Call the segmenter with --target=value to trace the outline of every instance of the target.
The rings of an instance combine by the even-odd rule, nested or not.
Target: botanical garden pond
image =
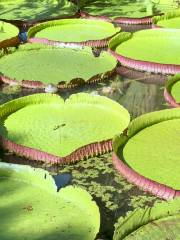
[[[180,117],[179,108],[172,109],[169,104],[177,108],[180,101],[179,75],[171,77],[179,66],[177,37],[180,30],[168,30],[177,32],[173,35],[167,34],[166,40],[159,41],[157,48],[161,50],[157,53],[154,34],[148,35],[139,30],[152,28],[150,24],[135,24],[127,25],[121,22],[119,17],[142,18],[155,14],[160,14],[178,8],[178,1],[104,1],[83,1],[62,2],[63,14],[75,14],[77,5],[87,17],[93,15],[103,15],[116,21],[112,27],[109,22],[101,21],[101,27],[96,27],[95,21],[89,24],[88,19],[78,20],[78,24],[86,24],[87,39],[80,35],[82,26],[77,25],[67,38],[67,34],[76,20],[57,22],[53,25],[41,25],[32,27],[29,33],[30,42],[8,52],[2,52],[0,60],[0,70],[2,82],[0,86],[0,132],[1,138],[0,163],[2,167],[0,171],[0,194],[5,202],[8,198],[7,204],[3,205],[0,200],[0,217],[5,219],[3,224],[0,223],[0,239],[11,239],[12,233],[10,225],[20,234],[16,237],[22,238],[24,234],[28,234],[35,239],[57,239],[88,240],[153,239],[168,239],[178,239],[180,231],[179,171],[178,159],[180,155],[178,142],[180,139],[178,133],[180,129]],[[62,112],[57,113],[56,118],[63,115],[63,122],[59,125],[53,122],[53,131],[60,130],[65,136],[73,133],[63,130],[69,123],[74,127],[77,137],[74,141],[65,140],[67,148],[62,146],[61,153],[54,165],[50,155],[43,155],[39,152],[28,153],[30,157],[22,152],[20,148],[16,148],[10,144],[16,139],[16,144],[23,145],[24,138],[20,134],[18,139],[12,135],[16,132],[29,136],[26,147],[43,149],[43,142],[54,141],[52,150],[47,149],[48,154],[58,155],[54,136],[45,136],[48,131],[48,119],[53,118],[52,108],[56,110],[58,104],[63,105]],[[34,5],[25,5],[25,1],[17,1],[17,6],[22,3],[25,9],[22,16],[21,11],[13,10],[15,3],[0,1],[0,19],[31,20],[59,16],[58,6],[52,5],[47,12],[46,5],[41,5],[33,15],[30,10]],[[23,209],[30,214],[37,208],[40,214],[49,203],[50,209],[38,224],[44,226],[41,233],[37,233],[34,225],[28,221],[35,221],[37,215],[24,215],[18,219],[19,223],[13,226],[20,208],[17,202],[23,200],[22,195],[27,203]],[[78,148],[89,143],[102,143],[99,150],[92,146],[97,152],[96,156],[91,156],[91,149],[86,159],[82,152],[75,153],[68,146]],[[37,101],[26,105],[18,98],[34,95]],[[123,132],[121,136],[113,140],[113,154],[111,146],[102,141]],[[32,235],[24,228],[21,235],[20,221],[25,221],[32,229]],[[81,105],[73,108],[66,114],[66,105],[78,101]],[[59,203],[56,196],[46,195],[50,191],[56,192],[56,187],[62,197]],[[143,41],[147,43],[143,47],[142,56],[136,59],[139,46]],[[38,115],[44,118],[44,126],[33,123]],[[167,232],[164,226],[172,221],[177,227]],[[131,163],[139,176],[128,173],[127,167],[131,169]],[[51,99],[51,93],[55,90],[58,97],[58,103]],[[86,110],[80,107],[87,102],[93,101],[93,108],[86,106]],[[50,92],[44,104],[40,93]],[[66,26],[63,33],[59,26],[68,22],[72,26]],[[130,41],[121,33],[126,30],[131,36]],[[58,216],[58,211],[62,208],[62,216],[69,216],[63,220]],[[123,173],[123,166],[119,167],[119,162],[126,162],[126,157],[128,160]],[[90,100],[100,96],[113,100]],[[18,184],[12,183],[18,177],[18,173],[22,179]],[[132,230],[141,229],[141,225],[145,226],[142,234]],[[133,37],[138,37],[139,32],[142,36],[139,44]],[[14,171],[9,170],[12,166],[5,163],[17,164]],[[74,217],[78,219],[77,223],[71,223],[70,219]],[[156,229],[152,224],[162,226],[162,231]],[[71,40],[78,27],[78,37]],[[170,165],[161,169],[164,160]],[[167,110],[162,112],[156,117],[154,111]],[[78,126],[74,126],[77,118],[82,123]],[[139,62],[126,62],[127,57]],[[34,181],[39,193],[31,186]],[[161,18],[155,20],[154,24],[165,20]],[[148,46],[148,37],[152,38],[152,44]],[[167,64],[177,64],[172,68],[167,68]],[[158,185],[153,185],[154,190],[148,190],[155,181]],[[164,136],[171,140],[168,146]],[[29,196],[34,196],[32,202],[28,202]],[[145,179],[145,183],[139,178],[142,174]],[[154,63],[149,66],[144,63],[149,61]],[[148,230],[153,232],[146,239]],[[48,228],[48,220],[54,224]],[[120,56],[111,57],[110,52]],[[79,153],[81,157],[79,162],[76,158]],[[12,37],[17,35],[16,28],[13,33]],[[46,78],[46,74],[51,76],[53,80]],[[76,94],[80,94],[80,100],[76,99]],[[155,171],[159,167],[157,180]],[[33,138],[41,127],[42,131]],[[157,154],[159,161],[153,161]],[[180,24],[173,21],[171,26]],[[123,142],[122,153],[119,146]],[[173,55],[174,59],[170,53],[172,45]],[[12,201],[8,196],[12,192]],[[58,229],[58,223],[64,227]],[[166,30],[159,30],[166,35]],[[136,70],[131,66],[136,63]],[[8,218],[13,222],[8,225]],[[61,38],[56,35],[59,30]],[[26,169],[25,165],[34,167]],[[24,98],[27,104],[30,99]],[[50,0],[42,3],[50,4]],[[83,48],[78,42],[83,42]],[[90,33],[94,27],[94,34]],[[152,45],[156,47],[150,51]],[[166,55],[161,57],[167,49]],[[96,104],[100,106],[96,111]],[[105,115],[109,111],[109,118]],[[140,120],[136,124],[137,116]],[[92,201],[89,193],[97,205]],[[82,222],[80,218],[88,220]],[[144,137],[144,146],[141,136]],[[88,38],[92,40],[87,44]],[[121,62],[116,63],[116,58]],[[157,153],[152,153],[154,148]],[[171,158],[172,165],[168,162]],[[4,180],[7,190],[3,185]],[[3,231],[6,226],[8,231]],[[114,37],[110,43],[110,37]],[[165,46],[171,41],[171,45]],[[137,170],[136,165],[135,158],[137,159]],[[66,160],[65,164],[59,164]],[[25,183],[29,183],[27,189]],[[157,37],[162,36],[160,32]],[[51,111],[52,116],[47,113]],[[128,122],[134,120],[133,124]],[[145,164],[150,161],[149,166]],[[53,104],[48,108],[49,103]],[[43,43],[43,47],[38,46]],[[70,48],[75,47],[75,51]],[[33,114],[37,107],[37,112]],[[42,145],[37,142],[42,141]]]

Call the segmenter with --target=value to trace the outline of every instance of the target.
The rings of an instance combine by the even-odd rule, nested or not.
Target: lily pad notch
[[[129,112],[117,103],[105,97],[95,96],[88,94],[83,93],[79,94],[75,94],[65,101],[57,95],[49,94],[36,94],[20,98],[1,105],[0,110],[0,115],[1,123],[0,128],[1,144],[3,148],[15,153],[20,156],[24,156],[32,160],[48,162],[54,164],[60,164],[69,163],[108,152],[112,150],[112,139],[114,135],[122,131],[128,126],[130,119]],[[31,132],[28,135],[24,132]],[[111,128],[109,125],[109,120],[111,123]],[[31,134],[31,139],[27,136]],[[27,122],[27,113],[29,117]],[[102,125],[101,119],[103,119],[103,123]],[[20,120],[21,124],[18,123]]]
[[[164,96],[166,100],[170,105],[170,106],[175,107],[180,107],[180,74],[176,74],[176,75],[168,79],[168,81],[166,83],[164,91]]]
[[[44,89],[48,84],[52,84],[56,86],[60,89],[64,89],[73,88],[77,87],[81,85],[94,83],[104,81],[106,80],[115,73],[117,62],[115,58],[108,53],[104,51],[98,57],[94,56],[91,48],[87,47],[76,46],[66,47],[61,47],[49,46],[41,44],[27,44],[19,46],[18,50],[13,50],[9,55],[3,55],[0,59],[0,81],[9,84],[15,84],[19,85],[23,87],[31,88]],[[20,62],[22,62],[24,66],[22,70],[18,70]],[[7,67],[11,64],[11,68]],[[26,62],[25,66],[24,62]]]
[[[69,240],[67,239],[77,240],[82,239],[93,240],[99,231],[100,225],[100,215],[98,207],[92,199],[91,195],[85,190],[76,186],[68,186],[58,191],[52,176],[45,170],[24,165],[11,164],[0,162],[0,190],[1,194],[0,209],[1,222],[0,227],[0,239],[3,240],[13,240],[26,239],[28,240],[43,239],[45,235],[48,240],[52,239],[56,240],[60,239]],[[20,197],[22,201],[17,201]]]
[[[178,173],[179,150],[176,150],[179,143],[178,135],[177,133],[180,128],[180,108],[163,110],[142,115],[131,122],[126,132],[115,137],[113,141],[113,163],[116,170],[130,182],[141,188],[143,190],[151,193],[163,199],[171,199],[176,197],[180,197],[180,188],[178,178],[179,177]]]
[[[164,74],[173,75],[180,72],[180,61],[178,52],[180,45],[178,40],[180,36],[180,29],[177,29],[172,32],[172,29],[151,29],[149,30],[142,30],[134,33],[124,32],[118,34],[110,40],[108,47],[108,51],[120,62],[122,66],[128,67],[135,70],[144,71],[152,73],[159,73]],[[172,48],[171,41],[172,44],[176,43]]]
[[[28,33],[29,43],[41,43],[45,44],[58,46],[65,45],[76,45],[102,48],[107,46],[110,39],[122,30],[118,27],[114,27],[114,25],[110,23],[98,20],[94,20],[90,19],[89,20],[83,19],[64,19],[62,20],[58,20],[50,21],[38,24],[33,27],[29,29]]]
[[[165,202],[155,203],[153,207],[137,208],[136,210],[128,212],[125,217],[120,217],[115,225],[115,230],[113,240],[124,240],[122,239],[131,240],[136,239],[140,240],[149,239],[147,240],[159,239],[163,240],[168,239],[178,239],[180,232],[180,199],[176,197],[176,199]]]

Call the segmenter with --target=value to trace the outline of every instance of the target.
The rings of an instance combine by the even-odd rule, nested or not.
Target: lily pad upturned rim
[[[108,79],[110,76],[115,75],[117,62],[116,63],[116,64],[112,70],[101,73],[99,73],[91,77],[87,80],[78,77],[71,80],[68,83],[64,81],[60,81],[57,85],[57,88],[62,90],[71,89],[87,84],[92,84],[104,81]],[[25,79],[21,81],[16,80],[9,77],[2,73],[0,75],[0,83],[1,81],[7,84],[14,85],[19,85],[26,88],[39,89],[43,89],[45,88],[47,84],[43,83],[42,81]],[[81,51],[85,48],[91,49],[88,47],[79,46],[72,44],[67,44],[69,45],[65,47],[63,43],[58,46],[48,46],[48,45],[33,43],[35,44],[29,44],[32,46],[32,50],[38,48],[54,48],[52,49],[57,48],[57,50],[61,50],[59,49],[61,48],[65,49],[67,47],[73,50],[74,49],[78,49],[76,50]],[[28,45],[22,45],[22,49],[13,49],[11,54],[14,54],[12,53],[20,50],[21,51],[26,51],[26,46]],[[16,37],[15,39],[14,37],[14,42],[18,42],[18,37]],[[107,54],[109,54],[107,52],[103,52]],[[101,52],[100,54],[99,58],[101,56]]]
[[[180,200],[179,198],[175,198],[175,199],[164,202],[156,202],[153,207],[138,208],[133,211],[128,211],[125,217],[120,217],[115,225],[115,229],[114,233],[113,240],[122,240],[127,237],[135,231],[148,224],[153,224],[154,221],[163,219],[167,217],[175,216],[179,215],[180,211]],[[148,234],[150,233],[149,231]]]
[[[83,11],[84,12],[80,12],[80,16],[83,18],[88,19],[98,19],[114,23],[120,24],[137,25],[148,25],[152,24],[152,20],[153,16],[149,16],[137,18],[123,17],[120,16],[113,19],[109,17],[102,15],[92,15],[88,13]]]
[[[2,176],[3,180],[7,179],[6,178],[20,182],[26,183],[32,187],[32,190],[35,186],[38,192],[38,188],[50,195],[54,196],[56,204],[58,204],[59,200],[64,199],[67,204],[71,204],[76,205],[76,207],[80,206],[80,209],[86,208],[87,214],[92,211],[91,215],[91,219],[90,224],[93,224],[93,231],[94,239],[99,230],[100,226],[100,214],[99,209],[96,203],[93,199],[91,195],[84,189],[75,185],[67,186],[60,189],[59,191],[53,178],[48,171],[40,168],[34,168],[30,166],[26,165],[22,165],[2,162],[0,162],[0,180]],[[48,219],[48,214],[43,216]],[[60,211],[61,208],[56,209],[56,211]],[[23,202],[22,198],[20,202],[24,203]],[[30,236],[28,239],[32,238]],[[6,227],[4,230],[6,231]],[[33,210],[36,211],[36,209]],[[8,219],[5,220],[8,221]],[[10,216],[11,218],[11,213]]]
[[[144,71],[152,73],[155,73],[168,74],[172,75],[177,73],[180,72],[180,65],[170,64],[163,64],[154,62],[138,60],[133,59],[119,54],[115,51],[117,46],[122,43],[126,41],[127,41],[133,37],[133,33],[127,32],[122,32],[118,34],[109,41],[108,47],[108,51],[120,62],[122,66],[124,66],[137,70]],[[148,31],[146,30],[140,30],[143,31]],[[158,27],[157,30],[158,32]]]
[[[31,43],[40,43],[57,46],[59,44],[69,45],[70,44],[76,45],[102,48],[107,46],[109,42],[110,39],[112,38],[121,31],[121,28],[119,27],[114,27],[115,33],[112,35],[106,38],[98,40],[90,40],[79,42],[73,42],[75,41],[70,42],[66,42],[60,41],[50,40],[46,38],[39,38],[32,36],[38,32],[38,31],[50,26],[55,26],[59,24],[64,20],[66,21],[67,20],[70,22],[77,21],[83,21],[83,19],[81,18],[73,18],[69,19],[65,18],[67,19],[64,19],[49,21],[37,24],[29,29],[28,34],[28,42]],[[92,19],[93,23],[94,22],[101,20],[102,19]],[[87,22],[88,24],[88,21],[91,21],[91,19],[88,19]],[[111,24],[110,22],[109,24]],[[102,22],[103,24],[103,21]],[[99,23],[100,25],[100,22]]]
[[[168,20],[179,17],[180,19],[180,10],[174,10],[176,11],[169,12],[161,16],[154,16],[152,19],[153,27],[158,28],[164,28],[163,26],[159,25],[158,26],[158,22],[162,21],[163,20]]]
[[[170,106],[175,107],[180,107],[180,102],[179,104],[173,96],[172,97],[171,90],[173,86],[176,82],[180,81],[180,74],[177,74],[169,79],[168,80],[166,83],[164,91],[164,96],[166,100],[170,105]]]
[[[23,156],[36,161],[47,162],[54,164],[64,164],[74,162],[86,158],[95,156],[106,153],[112,151],[112,139],[108,139],[98,142],[94,142],[81,147],[75,150],[68,155],[63,157],[56,156],[50,153],[44,152],[40,150],[33,148],[24,146],[16,143],[0,135],[0,143],[3,148],[15,153],[18,155]],[[35,94],[19,98],[8,102],[0,106],[0,113],[1,111],[0,118],[2,119],[22,108],[25,106],[39,103],[52,101],[61,99],[66,105],[66,100],[69,104],[71,100],[72,103],[85,103],[85,97],[88,96],[87,104],[91,103],[96,104],[93,98],[101,98],[101,101],[104,97],[105,102],[104,104],[112,105],[113,101],[105,97],[99,96],[92,96],[86,93],[72,94],[69,98],[64,101],[59,95],[47,93],[42,93],[38,94]],[[127,110],[122,106],[121,107],[122,109],[130,119],[130,116]]]
[[[172,109],[162,110],[155,112],[148,113],[136,118],[130,123],[128,128],[121,134],[119,136],[115,136],[113,140],[113,153],[112,157],[114,166],[118,172],[130,182],[141,188],[143,190],[149,192],[158,197],[164,199],[172,199],[176,197],[180,197],[180,190],[174,189],[164,184],[159,183],[144,176],[143,176],[137,172],[129,166],[122,160],[121,160],[117,154],[118,149],[123,149],[125,143],[139,132],[145,128],[164,121],[180,118],[180,111],[178,116],[178,112],[179,110],[176,108],[177,109]]]

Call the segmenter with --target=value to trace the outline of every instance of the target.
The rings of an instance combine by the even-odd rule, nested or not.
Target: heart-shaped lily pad
[[[115,28],[113,24],[103,21],[98,20],[76,19],[65,19],[61,20],[56,20],[38,24],[31,28],[28,32],[29,42],[37,42],[44,43],[52,45],[58,43],[72,43],[80,45],[86,45],[90,46],[103,47],[107,46],[110,38],[120,31],[120,28]]]
[[[153,22],[155,25],[156,26],[166,28],[171,28],[180,29],[180,10],[175,10],[177,11],[170,12],[166,14],[161,16],[157,16],[153,18]]]
[[[175,74],[180,72],[180,40],[179,42],[180,34],[180,29],[151,29],[149,30],[143,30],[132,34],[124,32],[119,34],[112,39],[109,44],[110,52],[120,61],[122,65],[138,70],[143,70],[143,71],[159,73],[168,74]]]
[[[9,39],[16,36],[16,34],[17,36],[19,31],[18,28],[11,24],[7,23],[3,21],[0,21],[0,44],[1,42],[2,41],[8,39]],[[1,49],[1,44],[0,47]]]
[[[152,21],[151,17],[147,17],[147,16],[151,16],[155,14],[160,14],[158,13],[169,11],[174,9],[177,8],[177,3],[173,0],[161,0],[157,1],[145,0],[147,1],[141,0],[130,1],[114,0],[105,0],[107,1],[96,0],[92,1],[89,3],[86,2],[88,1],[80,0],[81,11],[82,10],[87,13],[97,17],[101,18],[105,16],[111,18],[108,20],[112,19],[115,22],[119,23],[134,24],[148,24]]]
[[[167,81],[164,92],[164,96],[167,101],[171,106],[176,107],[180,107],[180,74],[176,74],[176,75],[172,77]]]
[[[132,121],[127,131],[128,132],[114,138],[114,149],[113,162],[115,167],[125,178],[143,189],[143,190],[148,191],[164,199],[170,199],[177,195],[180,195],[180,184],[179,177],[180,167],[179,162],[180,150],[179,146],[180,138],[180,108],[163,110],[146,114],[139,117]]]
[[[29,44],[25,45],[22,45],[19,49],[14,51],[10,54],[4,56],[0,58],[0,70],[1,74],[0,79],[6,83],[14,82],[26,87],[35,88],[45,88],[46,85],[51,84],[58,85],[59,88],[75,87],[82,84],[105,80],[110,75],[114,72],[117,62],[115,58],[105,51],[101,53],[99,57],[95,57],[92,52],[91,48],[87,47],[79,47],[58,48],[51,46],[42,45],[36,44]]]
[[[82,159],[86,157],[91,156],[110,151],[112,149],[111,140],[115,134],[122,132],[126,128],[129,123],[130,117],[126,109],[117,103],[105,97],[91,95],[89,94],[82,93],[72,95],[65,101],[57,95],[47,94],[36,94],[14,100],[0,106],[0,113],[1,125],[0,134],[2,138],[2,143],[4,147],[20,155],[23,155],[32,159],[55,163],[60,163],[69,162]]]
[[[100,216],[98,207],[88,192],[78,187],[71,186],[63,188],[58,192],[54,181],[47,171],[41,169],[37,169],[27,166],[4,163],[0,162],[0,194],[1,198],[0,205],[0,217],[1,221],[0,228],[0,240],[18,240],[22,239],[31,240],[41,240],[45,239],[50,240],[57,240],[61,239],[66,240],[80,240],[84,239],[91,240],[95,239],[97,232],[98,234],[100,223]]]
[[[139,208],[133,211],[128,213],[124,218],[121,217],[115,225],[115,230],[113,240],[158,240],[158,239],[165,240],[169,239],[178,240],[180,235],[180,198],[175,198],[177,199],[166,202],[157,203],[152,207],[147,207],[144,209]]]
[[[75,13],[76,9],[75,5],[70,2],[67,0],[15,0],[1,0],[0,3],[0,17],[1,19],[14,20],[40,20],[49,18],[54,17],[66,15],[71,15]]]

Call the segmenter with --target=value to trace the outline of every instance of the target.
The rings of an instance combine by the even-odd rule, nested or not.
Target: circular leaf
[[[93,240],[98,232],[100,224],[100,217],[99,210],[95,202],[92,201],[92,198],[88,192],[78,187],[74,187],[70,186],[62,189],[58,192],[52,177],[50,176],[48,172],[41,169],[37,169],[27,166],[3,163],[1,161],[0,166],[0,193],[1,197],[0,206],[0,216],[1,220],[0,229],[0,240],[16,240],[23,239],[32,240],[39,239],[37,240],[47,239],[52,240],[65,239],[80,240],[82,239]]]
[[[91,48],[85,47],[83,50],[82,47],[72,48],[59,48],[42,45],[27,44],[23,46],[9,55],[5,55],[0,58],[0,70],[2,77],[2,81],[8,83],[15,82],[25,87],[44,88],[46,85],[51,83],[57,85],[63,81],[63,86],[60,85],[61,89],[64,85],[64,89],[68,86],[76,86],[89,82],[100,81],[107,78],[108,75],[112,74],[116,66],[117,62],[111,55],[106,52],[102,52],[99,57],[95,57],[92,52]]]
[[[127,134],[115,138],[114,143],[114,152],[113,161],[117,170],[131,182],[145,190],[165,199],[172,198],[180,193],[180,184],[177,180],[179,177],[179,172],[180,170],[178,162],[179,162],[180,150],[178,147],[180,139],[180,109],[169,109],[146,114],[139,117],[132,121],[128,129]]]

